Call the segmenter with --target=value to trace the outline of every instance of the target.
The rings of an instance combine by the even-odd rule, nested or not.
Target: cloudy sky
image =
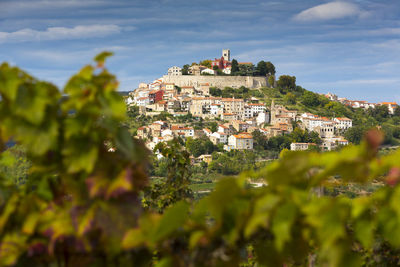
[[[297,76],[297,83],[305,88],[318,92],[332,92],[344,97],[373,101],[400,101],[400,0],[303,1],[289,0],[272,1],[240,0],[137,0],[130,1],[116,0],[108,1],[104,0],[0,0],[0,62],[6,61],[19,66],[36,76],[62,86],[70,76],[83,65],[90,62],[96,53],[107,49],[116,53],[107,65],[118,77],[121,83],[121,90],[132,90],[142,81],[149,82],[164,74],[169,66],[185,64],[221,56],[221,48],[230,48],[232,57],[241,61],[251,61],[255,63],[261,60],[271,61],[276,66],[277,75],[288,74]]]

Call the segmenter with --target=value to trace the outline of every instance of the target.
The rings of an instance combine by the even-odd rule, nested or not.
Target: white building
[[[231,73],[231,67],[227,67],[225,68],[221,71],[225,74],[230,75]]]
[[[310,146],[315,145],[317,144],[311,143],[291,143],[290,148],[290,150],[295,151],[308,150]]]
[[[207,74],[214,75],[215,73],[216,72],[212,69],[208,68],[204,69],[201,71],[201,74]]]
[[[251,104],[246,104],[244,107],[244,118],[252,118],[258,116],[259,113],[265,112],[266,108],[264,104],[259,104],[249,103]]]
[[[228,141],[228,135],[226,133],[220,132],[213,132],[215,133],[211,134],[211,137],[215,137],[218,141],[218,143],[221,143],[226,144]]]
[[[228,147],[232,149],[240,149],[238,150],[247,149],[253,149],[253,140],[252,136],[253,135],[241,133],[243,134],[233,135],[231,135],[228,139]]]
[[[340,118],[339,116],[338,118],[334,118],[334,120],[336,123],[336,128],[340,129],[341,130],[345,130],[352,127],[352,120],[348,118],[344,117]]]
[[[181,68],[177,66],[172,66],[174,67],[170,67],[168,70],[168,75],[171,76],[177,76],[182,75],[182,70]]]
[[[150,104],[150,99],[147,97],[141,97],[136,100],[136,105],[139,106],[145,106]]]

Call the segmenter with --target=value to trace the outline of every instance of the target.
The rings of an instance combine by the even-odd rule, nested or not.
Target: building
[[[195,93],[195,88],[192,86],[182,86],[181,89],[181,94],[194,95]]]
[[[230,49],[223,49],[222,51],[222,55],[224,59],[224,60],[229,61],[230,61]]]
[[[149,98],[150,104],[153,104],[163,100],[164,91],[160,90],[153,90],[149,92]]]
[[[190,67],[189,66],[189,71],[188,71],[190,75],[200,76],[201,75],[201,71],[207,68],[207,67],[199,65],[194,65]]]
[[[226,133],[220,132],[216,132],[209,136],[211,142],[216,145],[220,143],[226,144],[228,141],[228,135]]]
[[[238,118],[243,118],[244,112],[244,101],[243,99],[227,98],[223,98],[222,97],[221,102],[223,105],[224,109],[224,113],[232,113],[236,114]]]
[[[216,72],[212,69],[208,68],[204,69],[201,71],[201,74],[205,74],[214,75],[215,73]]]
[[[388,107],[389,114],[394,114],[395,109],[399,106],[398,105],[396,102],[382,102],[378,104],[383,105],[384,105]]]
[[[174,135],[175,136],[192,137],[194,137],[194,128],[192,127],[185,127],[177,125],[173,125],[172,127],[171,125],[171,130]]]
[[[209,83],[201,83],[199,88],[198,91],[202,92],[202,95],[206,96],[210,95],[210,87]]]
[[[242,133],[235,135],[231,135],[228,139],[228,143],[227,150],[234,149],[242,150],[247,149],[253,149],[253,140],[252,135],[251,135],[248,133]]]
[[[265,112],[266,108],[264,104],[253,103],[249,103],[244,106],[244,118],[250,118],[257,117],[259,113]]]
[[[182,69],[180,67],[174,66],[172,68],[171,66],[168,70],[168,75],[173,76],[183,75],[182,74]]]
[[[221,115],[221,119],[225,121],[229,121],[236,120],[237,118],[237,114],[233,113],[224,113]]]
[[[215,68],[213,67],[217,67],[221,70],[222,70],[226,68],[231,66],[231,62],[226,60],[225,60],[223,56],[222,55],[220,59],[215,58],[211,63],[213,69]]]
[[[136,100],[136,105],[139,106],[145,106],[150,104],[150,100],[149,97],[141,97]]]
[[[251,125],[248,124],[248,123],[241,121],[237,120],[233,120],[231,123],[234,128],[237,132],[243,132],[247,131],[247,130]]]
[[[336,122],[336,128],[340,130],[345,130],[352,127],[352,120],[348,118],[344,117],[337,117],[339,118],[334,118],[334,122]]]
[[[291,143],[290,148],[290,150],[294,151],[298,151],[307,150],[312,146],[316,146],[316,144],[314,143]]]

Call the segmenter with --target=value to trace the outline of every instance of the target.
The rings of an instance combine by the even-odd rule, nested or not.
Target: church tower
[[[222,55],[225,61],[230,61],[230,50],[228,49],[223,49],[222,51]]]

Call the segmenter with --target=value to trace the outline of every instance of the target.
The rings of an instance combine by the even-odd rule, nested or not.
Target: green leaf
[[[99,66],[103,66],[104,63],[107,58],[113,55],[113,54],[114,53],[105,51],[97,55],[94,59],[94,61],[96,61]]]
[[[285,203],[277,209],[276,213],[273,219],[272,230],[274,234],[275,240],[275,244],[278,250],[281,251],[285,243],[291,239],[291,228],[296,218],[297,210],[296,206],[291,203]]]
[[[160,222],[158,227],[155,231],[153,238],[155,241],[163,239],[175,231],[182,227],[188,216],[189,208],[189,204],[182,202],[178,202],[173,206],[166,210]]]

